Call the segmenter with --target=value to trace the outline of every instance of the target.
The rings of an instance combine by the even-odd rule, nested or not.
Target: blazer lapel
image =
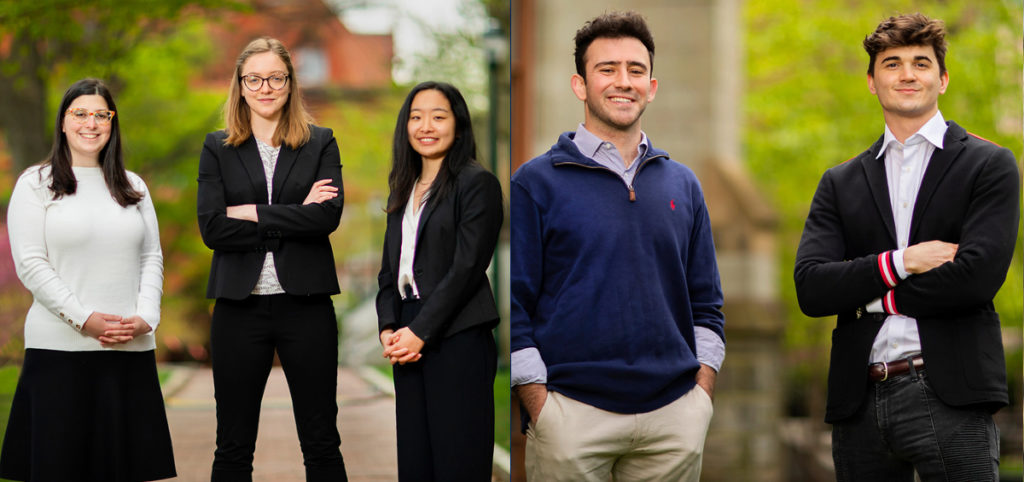
[[[424,227],[428,219],[435,210],[437,204],[428,199],[424,206],[420,208],[424,211],[420,215],[416,233],[416,245],[418,250],[422,236],[424,231]]]
[[[950,120],[943,142],[943,149],[935,149],[928,163],[915,203],[911,221],[910,240],[915,240],[916,233],[920,226],[920,221],[931,199],[937,190],[939,184],[955,160],[964,149],[964,139],[967,135],[965,130]]]
[[[244,168],[253,187],[257,192],[256,199],[263,202],[267,202],[267,182],[262,162],[256,142],[254,137],[251,136],[235,150]]]
[[[273,188],[272,195],[274,203],[278,203],[286,180],[297,158],[299,150],[294,150],[285,144],[282,144],[276,164],[273,177]]]
[[[871,193],[873,199],[893,245],[897,243],[894,218],[892,211],[884,162],[884,157],[876,158],[882,145],[883,136],[869,149],[862,163]]]

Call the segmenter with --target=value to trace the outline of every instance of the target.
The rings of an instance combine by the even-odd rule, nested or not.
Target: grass
[[[495,380],[494,388],[495,410],[495,442],[507,450],[510,448],[510,416],[511,412],[510,397],[510,371],[509,367],[499,367]],[[392,378],[392,370],[390,366],[386,365],[374,365],[373,368],[389,378]]]

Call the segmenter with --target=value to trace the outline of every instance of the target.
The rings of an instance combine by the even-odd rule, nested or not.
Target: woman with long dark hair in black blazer
[[[404,100],[395,128],[386,233],[376,303],[383,354],[394,364],[399,474],[400,481],[490,481],[494,426],[493,384],[498,360],[492,330],[500,320],[486,273],[503,221],[502,193],[498,179],[475,162],[476,147],[466,101],[455,87],[445,83],[427,82],[417,85]]]
[[[308,481],[346,481],[337,428],[337,325],[330,295],[340,292],[329,235],[338,227],[342,210],[342,182],[338,147],[331,130],[315,126],[304,108],[289,53],[279,41],[263,37],[250,43],[238,57],[225,109],[226,129],[208,134],[201,153],[198,182],[198,218],[201,235],[207,246],[214,250],[207,296],[216,300],[212,318],[211,341],[217,415],[217,434],[212,481],[251,480],[261,399],[276,350],[288,381]]]

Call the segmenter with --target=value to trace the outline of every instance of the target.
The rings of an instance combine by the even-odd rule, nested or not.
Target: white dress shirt
[[[429,191],[423,194],[418,207],[415,202],[415,185],[419,183],[419,178],[417,178],[412,189],[403,214],[402,223],[402,243],[401,243],[397,286],[402,299],[406,298],[406,287],[410,287],[413,295],[418,298],[419,294],[414,278],[413,267],[415,258],[416,242],[420,218],[425,204],[429,196]]]
[[[912,215],[919,190],[930,159],[936,148],[943,149],[943,137],[948,127],[939,111],[917,132],[906,139],[906,143],[900,143],[886,125],[882,145],[877,158],[884,157],[889,196],[896,229],[898,248],[892,256],[899,278],[904,279],[908,276],[903,263],[903,254],[908,245]],[[916,319],[898,314],[887,317],[875,338],[870,355],[869,362],[891,362],[922,353]],[[880,298],[871,302],[866,308],[868,312],[884,312]]]

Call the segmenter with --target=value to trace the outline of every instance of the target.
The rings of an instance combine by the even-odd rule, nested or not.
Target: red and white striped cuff
[[[897,272],[893,257],[893,251],[887,251],[878,255],[877,262],[880,273],[883,281],[888,288],[892,288],[896,286],[900,279]]]
[[[890,315],[896,315],[901,314],[897,311],[896,307],[894,294],[895,292],[894,290],[890,290],[882,297],[882,302],[883,308],[886,313]]]

